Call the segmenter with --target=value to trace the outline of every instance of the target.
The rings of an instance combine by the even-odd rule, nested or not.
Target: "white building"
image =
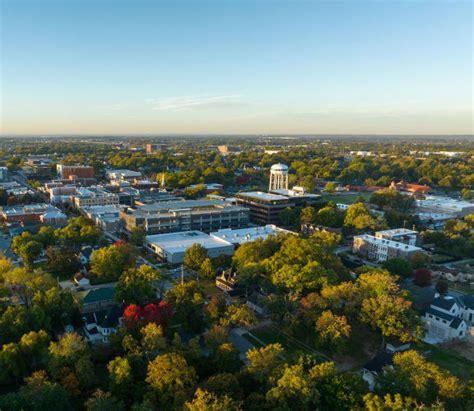
[[[431,343],[438,343],[457,338],[459,339],[467,336],[470,330],[470,326],[468,323],[472,324],[474,309],[473,305],[467,306],[461,298],[448,296],[444,297],[439,296],[435,299],[422,317],[422,320],[425,325],[426,330],[425,341]]]
[[[460,218],[466,215],[474,213],[474,203],[469,201],[453,199],[448,197],[438,196],[426,196],[426,199],[417,200],[416,203],[419,212],[424,213],[428,212],[429,213],[450,214],[454,218],[458,217]]]
[[[97,206],[83,207],[81,211],[89,218],[95,222],[95,224],[105,231],[117,231],[120,226],[120,215],[119,217],[120,210],[125,206],[109,205],[95,205]]]
[[[401,258],[410,259],[412,255],[418,252],[423,252],[422,248],[403,243],[375,237],[375,236],[364,234],[365,235],[354,236],[353,243],[353,252],[361,255],[366,258],[380,262],[383,262],[389,259],[396,258]]]
[[[162,259],[173,264],[179,264],[183,263],[186,250],[194,244],[199,244],[205,248],[210,258],[215,258],[221,255],[233,255],[234,251],[234,245],[228,241],[215,237],[209,235],[199,231],[186,231],[179,232],[146,236],[145,243],[148,248]]]
[[[414,230],[411,230],[403,228],[397,228],[399,229],[394,229],[379,231],[375,232],[375,238],[386,239],[407,244],[414,246],[416,245],[417,241],[418,232]]]
[[[236,246],[259,239],[266,240],[270,235],[287,234],[292,233],[291,231],[280,228],[273,224],[269,224],[261,227],[254,227],[239,229],[221,229],[216,232],[210,233],[210,236],[216,238],[226,241],[230,242]]]
[[[77,188],[74,197],[74,203],[75,207],[80,208],[93,206],[114,205],[119,205],[119,196],[116,194],[107,191],[98,185],[93,187],[85,188]]]
[[[119,180],[128,181],[132,181],[136,179],[140,179],[142,175],[142,173],[136,171],[124,169],[119,169],[115,170],[112,170],[108,172],[107,171],[107,176],[110,181],[121,181]]]

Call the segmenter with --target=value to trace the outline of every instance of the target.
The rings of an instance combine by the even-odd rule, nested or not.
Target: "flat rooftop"
[[[225,201],[219,200],[179,200],[177,201],[164,201],[138,206],[135,210],[131,210],[131,214],[141,215],[160,214],[166,214],[167,212],[179,210],[188,210],[197,212],[201,209],[207,209],[219,211],[223,209],[238,211],[239,210],[247,210],[245,207],[237,206],[231,204]]]
[[[228,241],[232,243],[242,244],[248,242],[254,241],[258,239],[265,239],[272,235],[276,235],[280,233],[284,234],[288,234],[293,232],[277,227],[276,225],[265,225],[267,226],[245,228],[241,229],[222,229],[211,233],[210,236]]]
[[[161,234],[146,236],[146,242],[154,245],[170,253],[183,252],[194,244],[199,244],[207,249],[218,248],[225,246],[233,246],[228,241],[213,237],[200,231],[192,230],[194,231],[190,231],[171,233]]]
[[[354,236],[354,239],[362,239],[373,244],[384,245],[391,248],[395,248],[400,249],[406,251],[418,251],[422,250],[420,247],[414,246],[399,242],[391,240],[380,238],[371,235],[363,234],[365,235]]]
[[[287,196],[280,194],[276,194],[265,192],[258,191],[254,191],[252,192],[242,192],[237,194],[238,196],[242,196],[256,199],[266,201],[281,201],[286,200],[289,198]]]
[[[376,234],[391,236],[407,235],[411,235],[418,234],[418,232],[417,231],[404,228],[399,228],[395,229],[391,229],[387,230],[377,231]]]
[[[427,208],[439,209],[443,209],[455,211],[461,211],[465,208],[474,207],[474,203],[469,201],[463,200],[453,199],[448,197],[436,196],[427,196],[426,199],[416,201],[418,207]]]

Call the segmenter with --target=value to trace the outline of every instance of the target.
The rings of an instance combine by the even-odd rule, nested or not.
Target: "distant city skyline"
[[[33,0],[0,0],[1,10],[0,134],[4,135],[39,134],[322,134],[429,134],[473,135],[473,81],[472,74],[473,4],[469,1],[215,1]]]

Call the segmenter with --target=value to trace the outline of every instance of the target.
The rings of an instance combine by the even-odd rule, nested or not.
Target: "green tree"
[[[331,193],[335,192],[335,190],[336,188],[334,183],[332,182],[327,182],[324,187],[324,191]]]
[[[248,366],[248,371],[259,381],[263,382],[276,376],[281,372],[281,367],[284,362],[283,358],[284,348],[278,343],[276,344],[270,344],[264,347],[251,349],[246,354],[249,365]]]
[[[215,278],[216,274],[214,266],[212,261],[210,258],[206,258],[201,265],[199,269],[199,274],[203,277],[211,280]]]
[[[358,202],[351,205],[347,208],[346,216],[344,221],[344,225],[357,230],[363,230],[369,228],[375,228],[376,223],[369,211],[363,203]]]
[[[326,309],[316,321],[316,328],[319,338],[323,344],[328,344],[329,346],[337,348],[342,346],[346,340],[350,337],[351,332],[351,328],[345,316],[339,316],[335,315],[330,311]]]
[[[393,258],[386,261],[382,264],[382,267],[389,271],[391,274],[407,278],[411,277],[413,274],[413,268],[410,262],[403,258]]]
[[[195,243],[185,251],[184,260],[184,265],[191,270],[198,271],[204,262],[208,257],[207,251],[201,244]]]
[[[135,255],[129,246],[125,243],[119,243],[94,251],[91,258],[91,271],[97,277],[100,282],[105,282],[117,280],[123,272],[135,266]]]
[[[132,245],[139,247],[143,246],[146,234],[144,229],[140,227],[133,227],[130,231],[130,235],[129,240]]]
[[[185,403],[184,408],[191,411],[238,411],[242,409],[240,403],[234,400],[227,395],[218,396],[214,394],[204,390],[198,388],[195,393],[193,400]]]
[[[230,323],[238,326],[247,328],[253,326],[257,321],[256,315],[253,310],[246,305],[239,305],[233,304],[229,305],[226,311],[226,317]]]
[[[166,293],[166,299],[172,304],[175,310],[174,318],[177,323],[181,323],[185,329],[197,332],[203,328],[203,311],[204,297],[200,288],[196,281],[190,281],[182,284],[178,284]]]
[[[125,405],[120,401],[109,393],[101,390],[97,389],[88,400],[84,403],[86,411],[125,411]]]
[[[74,275],[80,268],[80,263],[76,253],[70,248],[48,247],[46,251],[48,270],[53,274],[62,277],[70,277]]]
[[[458,378],[440,368],[435,364],[428,361],[420,354],[413,350],[395,354],[393,360],[393,368],[385,370],[377,379],[380,391],[394,395],[399,394],[405,397],[411,397],[426,404],[434,404],[439,399],[449,405],[449,409],[459,409],[464,400],[463,400],[465,388]]]
[[[183,356],[175,353],[170,353],[157,356],[153,361],[148,364],[148,368],[146,380],[150,387],[156,395],[156,400],[162,407],[171,406],[177,407],[183,404],[197,380],[196,373],[193,367],[190,367]]]
[[[130,304],[144,305],[156,299],[156,284],[161,280],[161,275],[159,271],[150,267],[147,265],[143,265],[138,268],[131,268],[121,274],[118,281],[116,288],[115,300],[118,302],[123,302]]]
[[[313,224],[316,220],[316,211],[314,207],[309,206],[302,209],[300,215],[300,223],[303,224]]]

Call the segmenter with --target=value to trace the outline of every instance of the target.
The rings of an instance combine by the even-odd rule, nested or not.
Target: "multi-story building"
[[[249,220],[249,211],[246,207],[235,206],[223,201],[217,200],[184,200],[182,201],[161,202],[139,206],[135,209],[129,209],[121,212],[120,215],[125,224],[125,230],[130,231],[136,227],[141,227],[149,234],[194,230],[207,232],[214,231],[224,228],[236,228],[247,227]]]
[[[33,224],[41,222],[41,216],[53,212],[60,212],[57,208],[49,204],[43,203],[38,203],[36,204],[22,205],[6,207],[3,207],[0,212],[0,216],[6,223],[13,224],[17,223],[18,224],[22,223],[25,224]]]
[[[396,258],[401,258],[410,259],[416,252],[424,252],[421,248],[416,246],[381,238],[371,235],[364,234],[365,235],[354,236],[353,243],[353,251],[356,253],[361,255],[366,258],[380,262],[383,262],[389,259]]]
[[[417,242],[418,235],[418,231],[401,228],[397,228],[399,229],[394,229],[379,231],[376,232],[375,235],[376,238],[385,239],[394,241],[415,246]]]
[[[58,173],[61,178],[66,180],[71,179],[89,179],[94,178],[94,168],[90,166],[78,165],[66,165],[58,164],[57,169]]]
[[[258,191],[252,192],[241,192],[236,195],[237,204],[249,208],[251,221],[258,224],[277,224],[279,221],[279,213],[288,208],[300,208],[316,204],[320,201],[321,196],[314,194],[305,193],[303,189],[299,187],[293,187],[293,190],[275,190],[271,192],[262,192]]]
[[[77,188],[75,193],[73,197],[74,201],[73,202],[76,208],[80,208],[93,206],[114,205],[119,205],[119,195],[110,192],[99,186],[94,187],[84,188]]]
[[[146,145],[146,154],[153,154],[153,153],[166,151],[167,147],[165,144],[153,144],[149,143],[147,144]]]
[[[142,174],[141,172],[131,170],[123,169],[119,169],[115,170],[112,170],[108,172],[107,171],[107,176],[110,181],[133,181],[141,178]]]
[[[120,227],[120,206],[114,205],[97,205],[95,206],[85,207],[80,210],[98,226],[105,231],[117,231]]]
[[[30,158],[25,161],[22,170],[26,178],[36,180],[43,181],[51,179],[52,175],[52,160],[45,158]]]

